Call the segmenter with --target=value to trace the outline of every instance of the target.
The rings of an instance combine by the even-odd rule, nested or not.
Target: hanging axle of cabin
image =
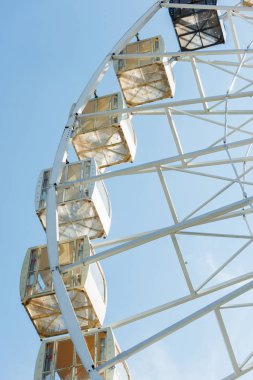
[[[144,57],[142,58],[120,59],[114,61],[114,67],[121,89],[128,107],[131,107],[143,104],[160,100],[166,98],[170,98],[174,96],[175,88],[175,84],[170,63],[169,63],[167,58],[160,58],[154,57],[145,59]],[[163,40],[161,36],[154,37],[128,44],[121,52],[121,54],[143,54],[143,56],[147,53],[164,53],[165,49]]]
[[[94,98],[89,101],[83,111],[81,116],[78,120],[78,125],[75,129],[73,135],[72,143],[79,159],[94,158],[99,169],[126,162],[133,162],[136,151],[136,139],[130,118],[127,114],[120,113],[125,106],[121,93],[115,93],[113,94]],[[118,111],[119,114],[99,116],[100,117],[85,117],[86,114],[102,113],[107,111]]]
[[[225,43],[226,34],[223,22],[219,17],[219,11],[215,10],[180,8],[169,8],[169,11],[179,43],[181,51],[190,51],[197,50],[220,44]],[[177,4],[217,5],[217,0],[170,0],[170,3]]]
[[[40,348],[36,364],[34,380],[88,380],[89,378],[76,352],[73,344],[70,338],[58,338],[48,341],[43,341]],[[96,367],[114,357],[121,352],[116,340],[110,328],[103,328],[101,329],[84,333],[84,338]],[[101,375],[104,380],[130,380],[130,374],[126,362],[123,362],[116,365],[102,373]]]
[[[20,280],[20,292],[21,300],[40,337],[48,337],[60,334],[67,333],[66,329],[54,290],[52,278],[48,260],[47,246],[41,246],[28,249],[23,265]],[[61,272],[61,275],[79,323],[81,329],[88,329],[101,326],[105,317],[106,307],[106,284],[104,275],[101,267],[99,263],[91,263],[93,264],[78,267]],[[62,266],[78,262],[93,255],[93,250],[88,238],[84,238],[60,243],[58,248],[59,254],[59,265]]]
[[[87,159],[76,163],[64,165],[56,196],[57,200],[58,223],[60,240],[67,239],[74,239],[83,236],[88,236],[90,239],[102,237],[106,237],[109,231],[111,220],[111,208],[108,194],[105,188],[103,181],[98,181],[87,183],[82,181],[90,177],[94,177],[98,174],[96,164],[94,159]],[[36,198],[36,211],[43,226],[46,230],[46,196],[50,177],[51,169],[42,171],[37,185]]]

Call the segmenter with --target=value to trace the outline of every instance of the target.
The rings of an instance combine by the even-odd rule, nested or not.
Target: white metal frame
[[[206,289],[205,285],[248,247],[253,241],[252,232],[247,218],[253,211],[253,196],[248,197],[245,191],[245,185],[252,185],[252,182],[246,180],[246,175],[253,169],[253,165],[238,174],[236,163],[250,163],[253,159],[249,154],[253,140],[253,132],[243,129],[253,120],[253,116],[238,126],[229,125],[228,115],[253,115],[252,109],[230,109],[229,102],[233,99],[248,98],[253,96],[252,86],[253,80],[240,74],[242,68],[253,68],[251,63],[253,50],[250,45],[244,49],[240,46],[233,18],[239,17],[251,24],[253,19],[253,8],[234,5],[229,6],[183,5],[184,8],[212,9],[223,11],[222,18],[228,18],[231,32],[235,45],[235,49],[229,49],[188,52],[170,52],[162,54],[130,55],[131,54],[119,55],[120,51],[145,24],[162,8],[183,8],[180,4],[170,4],[166,1],[157,1],[126,33],[108,54],[97,69],[72,109],[57,150],[52,170],[47,197],[47,241],[50,266],[58,302],[66,325],[79,356],[91,379],[101,379],[100,372],[124,360],[150,345],[182,328],[193,321],[211,312],[215,313],[234,372],[225,379],[235,379],[252,370],[253,366],[246,366],[253,354],[249,355],[241,365],[237,362],[220,310],[229,302],[253,288],[253,271]],[[117,356],[96,369],[83,338],[79,325],[61,277],[61,269],[66,270],[73,267],[73,264],[60,269],[58,258],[58,220],[56,202],[56,194],[63,163],[65,162],[73,131],[79,118],[88,117],[81,114],[89,98],[115,59],[146,58],[151,56],[171,58],[171,62],[180,61],[188,62],[192,66],[200,98],[181,101],[172,101],[124,109],[122,112],[134,115],[166,115],[178,153],[179,155],[125,169],[120,169],[98,175],[87,180],[94,181],[127,175],[146,174],[154,172],[158,175],[174,224],[168,227],[154,231],[141,232],[133,236],[123,237],[108,242],[96,243],[95,247],[112,247],[80,262],[79,266],[102,260],[164,236],[170,236],[189,291],[186,296],[111,324],[114,329],[198,298],[246,281],[247,283],[149,338]],[[203,237],[205,233],[186,231],[189,227],[201,225],[229,218],[238,218],[243,217],[248,229],[248,235],[232,234],[207,233],[206,236],[234,238],[243,238],[247,242],[238,250],[214,273],[195,289],[194,289],[177,240],[179,234],[195,234]],[[182,221],[178,220],[175,208],[164,175],[165,171],[180,171],[188,174],[205,176],[219,180],[226,180],[228,184],[202,204]],[[214,142],[211,146],[204,149],[185,153],[183,149],[173,115],[183,115],[217,125],[224,129],[224,137]],[[198,64],[206,64],[231,74],[233,82],[226,93],[207,97],[198,68]],[[239,185],[242,192],[242,198],[238,201],[202,214],[194,216],[204,207],[233,185]],[[234,177],[213,175],[193,169],[230,164],[234,172]],[[243,146],[248,147],[248,154],[233,158],[229,150]],[[247,139],[228,143],[227,138],[239,131],[247,136]],[[204,160],[205,157],[222,151],[228,155],[226,159],[212,159]],[[235,92],[232,91],[236,79],[243,79],[248,83]],[[210,119],[210,115],[224,115],[224,124]],[[89,114],[89,117],[115,114],[115,110],[101,113]],[[229,61],[229,57],[238,56],[238,61]],[[195,104],[196,110],[183,108]],[[224,110],[216,109],[221,104],[225,106]],[[221,54],[223,61],[216,60]],[[199,161],[200,156],[204,161]]]

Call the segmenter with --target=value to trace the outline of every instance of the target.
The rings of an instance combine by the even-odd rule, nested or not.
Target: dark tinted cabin
[[[180,47],[182,51],[189,51],[201,49],[220,44],[225,43],[225,30],[223,21],[219,19],[219,14],[217,10],[213,10],[178,8],[169,8],[169,12],[173,23]],[[170,3],[179,4],[217,5],[217,0],[170,0]]]

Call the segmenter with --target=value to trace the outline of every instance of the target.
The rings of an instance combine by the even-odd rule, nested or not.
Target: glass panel
[[[82,178],[90,177],[91,173],[91,161],[86,161],[84,162],[83,163],[83,173]]]
[[[130,44],[126,46],[126,50],[125,48],[127,54],[131,54],[139,52],[138,51],[138,43],[133,43],[135,44]]]
[[[137,67],[138,65],[138,59],[128,59],[124,61],[125,70],[126,70]],[[136,44],[131,44],[126,47],[126,49],[125,49],[127,54],[131,54],[138,53],[138,43],[134,43]]]
[[[95,127],[96,131],[97,129],[106,128],[109,124],[110,126],[110,117],[106,116],[104,117],[99,117],[96,119],[95,120]]]
[[[110,96],[106,96],[108,97],[98,98],[97,103],[97,111],[100,112],[108,110],[110,110]]]
[[[67,166],[68,168],[66,180],[67,182],[69,181],[73,181],[77,180],[81,178],[81,163],[77,163],[75,164],[69,165]]]
[[[33,250],[32,250],[30,258],[30,261],[29,272],[33,272],[36,270],[37,264],[36,266],[37,262],[37,257],[38,251],[39,250],[35,249]]]
[[[37,258],[38,250],[36,249],[34,250],[32,250],[30,257],[29,269],[28,274],[26,288],[26,294],[29,296],[33,294],[35,284],[36,280],[36,275],[35,273],[37,269]]]
[[[72,271],[71,284],[71,286],[75,287],[76,286],[80,286],[81,284],[81,276],[82,272],[81,268],[77,268]]]
[[[45,208],[46,204],[46,194],[47,196],[46,190],[42,190],[41,193],[40,199],[39,208]]]
[[[69,264],[73,262],[74,248],[74,242],[67,242],[65,243],[59,244],[59,261],[60,265],[65,265]]]
[[[36,288],[35,294],[36,293],[45,292],[53,290],[52,289],[52,278],[50,270],[39,271],[38,274]]]
[[[52,342],[46,345],[45,355],[44,362],[44,369],[43,367],[44,372],[48,372],[48,371],[52,370],[53,364],[53,353],[54,343]]]
[[[57,189],[57,202],[58,204],[63,202],[64,200],[65,189],[61,187]]]
[[[74,349],[73,344],[71,340],[66,340],[62,341],[59,341],[58,344],[57,356],[56,363],[56,369],[61,369],[68,368],[72,366],[73,366],[73,357]]]
[[[72,280],[71,282],[72,276],[72,271],[65,271],[67,272],[63,272],[62,271],[61,276],[66,287],[68,287],[72,285]]]
[[[43,178],[42,188],[45,189],[48,185],[49,184],[50,170],[46,171],[44,171]]]
[[[83,253],[84,246],[84,242],[83,240],[79,240],[76,242],[77,246],[75,260],[73,261],[78,261],[82,258],[84,257],[84,251]]]
[[[98,334],[98,365],[105,361],[106,359],[106,332],[102,332]]]
[[[82,366],[78,366],[80,367],[75,368],[76,374],[75,380],[88,380],[89,378],[86,371],[85,370]]]
[[[67,171],[68,165],[64,165],[66,166],[63,166],[62,175],[61,176],[60,183],[65,182],[67,177],[66,175]]]
[[[63,202],[65,202],[82,198],[82,186],[78,185],[73,185],[69,187],[65,187],[64,192],[64,197]]]
[[[43,175],[42,186],[40,198],[40,202],[39,206],[40,208],[44,208],[46,203],[47,188],[49,183],[50,174],[50,170],[46,171],[44,171]]]
[[[34,283],[35,277],[34,272],[30,272],[28,275],[27,286],[32,286]]]
[[[110,204],[107,192],[106,192],[104,183],[101,181],[97,181],[96,184],[98,190],[102,199],[107,212],[108,216],[110,216]]]
[[[157,37],[154,41],[154,45],[153,48],[154,52],[155,52],[159,51],[159,47],[160,45],[159,40]]]
[[[38,262],[38,270],[42,270],[50,268],[49,267],[48,256],[47,251],[47,247],[44,247],[39,249]]]
[[[147,53],[152,51],[151,39],[147,40],[141,41],[139,43],[139,52],[142,53]]]
[[[84,338],[90,353],[93,360],[94,360],[95,346],[95,335],[88,335],[90,336],[85,336]],[[77,353],[76,354],[76,361],[77,365],[81,365],[82,364],[80,359]]]
[[[111,101],[111,109],[118,109],[118,94],[114,95],[113,94]]]
[[[86,106],[83,112],[83,114],[86,113],[94,113],[95,111],[95,107],[96,101],[97,100],[93,99],[89,101]]]
[[[95,282],[99,292],[103,301],[105,301],[105,288],[104,279],[101,271],[97,263],[92,263],[89,268],[92,276]]]

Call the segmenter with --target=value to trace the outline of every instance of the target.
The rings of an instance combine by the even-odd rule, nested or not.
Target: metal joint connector
[[[96,370],[94,364],[89,368],[88,369],[89,374],[90,373],[95,371]]]
[[[47,184],[49,185],[45,187],[46,190],[50,190],[49,189],[54,187],[56,191],[57,189],[57,183],[52,183],[54,184]]]
[[[51,272],[57,271],[60,272],[59,267],[60,266],[56,266],[50,269]]]

